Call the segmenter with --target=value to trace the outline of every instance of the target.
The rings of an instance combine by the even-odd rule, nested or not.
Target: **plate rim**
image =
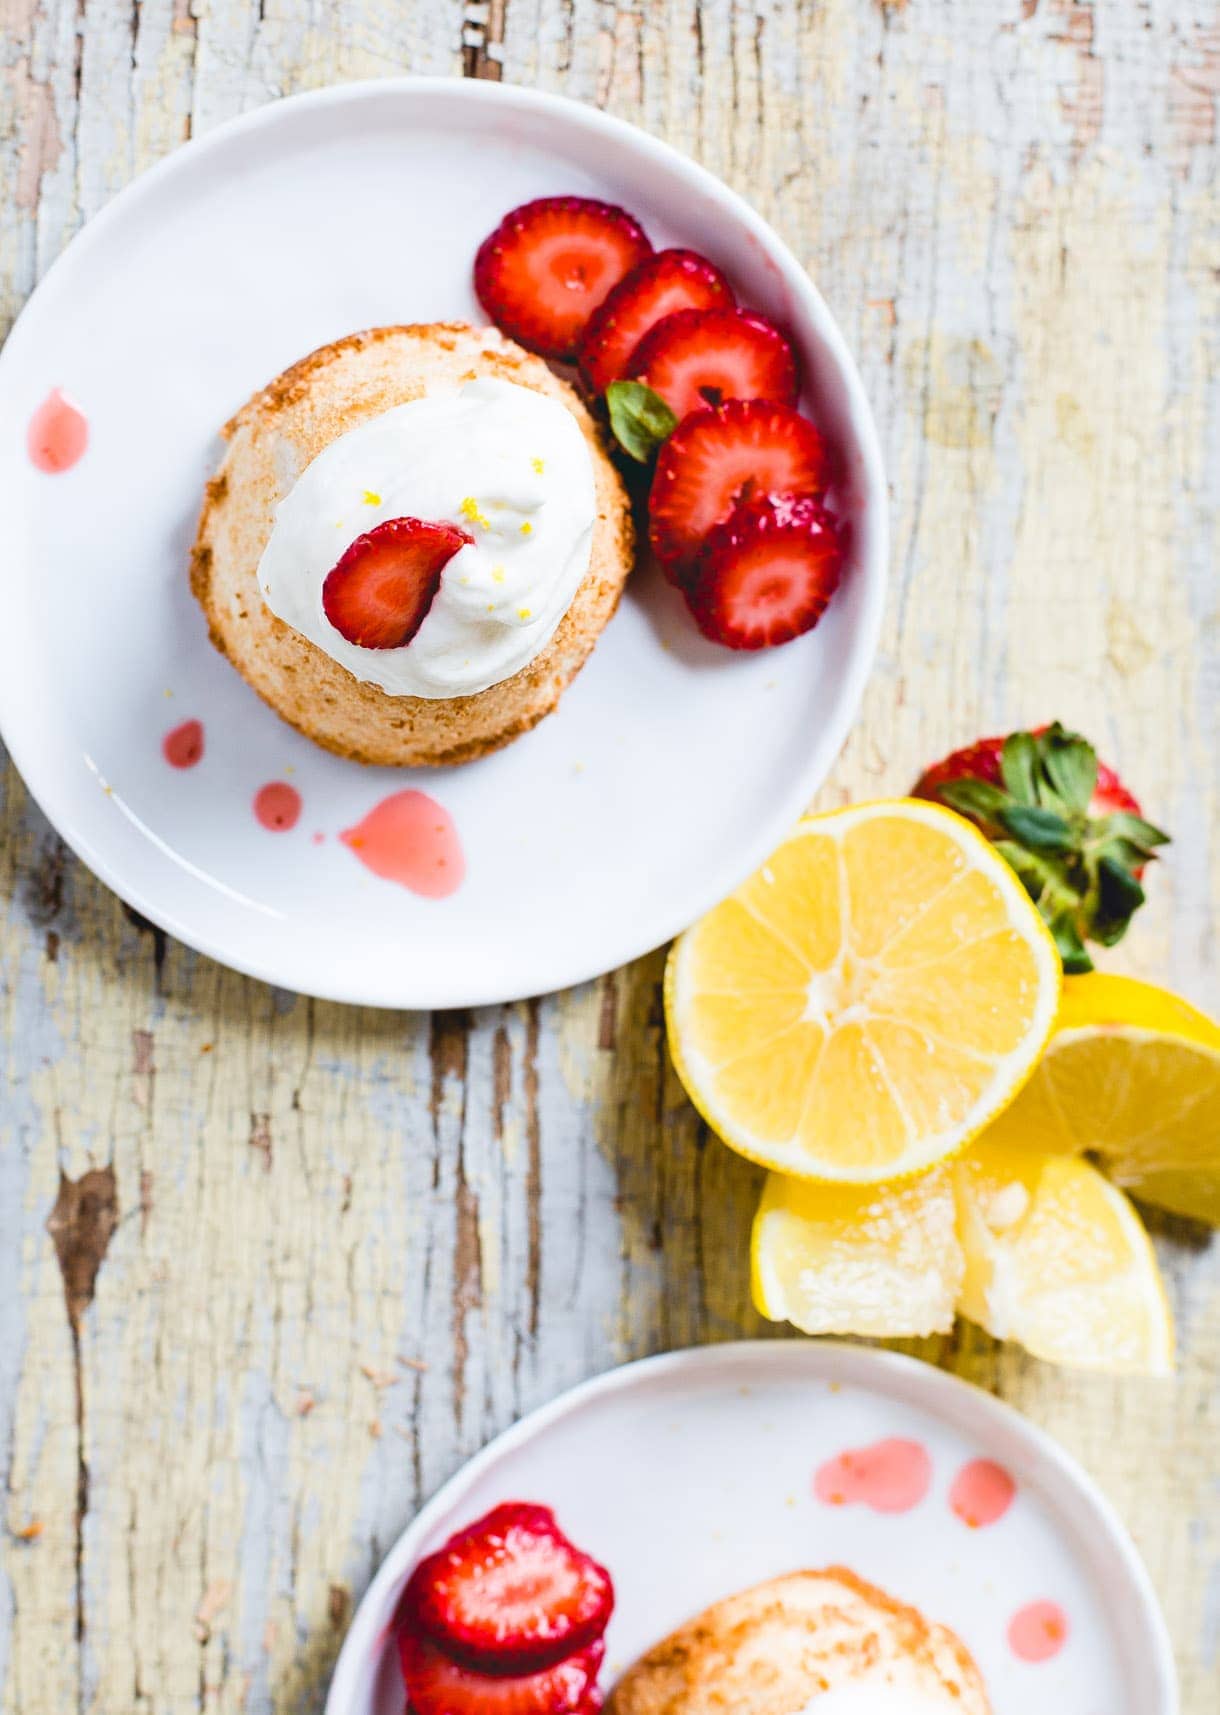
[[[14,690],[15,676],[0,670],[0,737],[32,800],[77,858],[112,892],[135,912],[193,950],[244,976],[321,1000],[388,1010],[423,1011],[508,1004],[578,986],[662,947],[745,881],[804,812],[829,775],[857,721],[863,694],[876,662],[888,593],[890,552],[889,490],[876,422],[853,353],[814,280],[779,233],[730,185],[678,147],[633,123],[572,97],[524,85],[446,75],[411,74],[346,81],[272,100],[227,120],[178,146],[126,184],[71,238],[30,293],[0,350],[0,387],[40,295],[64,270],[86,264],[93,245],[127,209],[181,167],[244,136],[278,124],[284,114],[376,100],[456,99],[556,115],[641,153],[711,197],[775,260],[788,283],[804,296],[844,391],[868,497],[872,550],[856,571],[864,590],[843,690],[811,756],[825,758],[794,771],[756,837],[743,842],[744,857],[725,871],[708,868],[703,883],[684,890],[681,903],[641,933],[627,926],[614,964],[556,956],[523,991],[518,980],[507,987],[489,971],[482,982],[446,992],[434,981],[414,990],[412,961],[401,961],[397,986],[383,971],[370,987],[362,979],[332,980],[324,968],[286,972],[280,952],[246,956],[239,934],[201,930],[169,901],[155,901],[139,880],[129,879],[81,823],[73,789],[45,771],[38,758],[36,722]]]
[[[499,1460],[584,1406],[657,1377],[762,1359],[779,1369],[808,1374],[808,1379],[877,1387],[960,1428],[992,1430],[1024,1441],[1031,1453],[1048,1464],[1054,1479],[1073,1491],[1102,1533],[1125,1583],[1131,1609],[1142,1619],[1158,1701],[1140,1715],[1179,1715],[1179,1691],[1171,1638],[1151,1577],[1120,1514],[1085,1468],[1048,1432],[1003,1399],[951,1372],[904,1353],[837,1340],[796,1338],[727,1341],[690,1347],[633,1360],[579,1382],[523,1416],[470,1457],[432,1494],[390,1546],[360,1599],[335,1663],[322,1715],[352,1715],[361,1669],[380,1639],[379,1613],[389,1592],[403,1579],[417,1546]]]

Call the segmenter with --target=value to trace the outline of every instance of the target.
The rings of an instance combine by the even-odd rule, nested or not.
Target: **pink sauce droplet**
[[[965,1464],[955,1477],[949,1495],[951,1510],[970,1528],[980,1528],[995,1523],[1007,1512],[1015,1496],[1016,1486],[1012,1477],[1003,1467],[990,1460],[978,1459]]]
[[[311,837],[313,845],[319,845],[325,842],[326,836],[323,831],[319,830],[313,833]]]
[[[454,893],[465,877],[465,858],[452,817],[440,804],[422,792],[407,789],[384,798],[358,825],[342,831],[338,837],[374,874],[428,897],[439,898]]]
[[[270,831],[287,831],[294,827],[301,813],[302,803],[300,795],[295,788],[284,782],[272,782],[262,787],[255,796],[253,807],[256,818],[262,826]]]
[[[27,447],[30,458],[39,470],[49,473],[62,473],[76,464],[86,450],[88,439],[88,423],[80,409],[56,387],[48,395],[32,416],[27,430]]]
[[[165,735],[162,741],[162,754],[170,766],[180,770],[192,768],[202,759],[204,752],[204,727],[198,719],[192,719],[184,722]]]
[[[820,1466],[815,1474],[813,1488],[817,1498],[831,1505],[864,1504],[881,1513],[900,1513],[915,1507],[927,1495],[932,1473],[931,1459],[919,1442],[891,1437],[868,1447],[846,1451]]]
[[[1069,1627],[1066,1615],[1060,1606],[1052,1601],[1040,1600],[1031,1603],[1021,1609],[1013,1616],[1008,1628],[1008,1642],[1013,1652],[1020,1660],[1030,1663],[1039,1663],[1050,1659],[1059,1653],[1067,1639]]]

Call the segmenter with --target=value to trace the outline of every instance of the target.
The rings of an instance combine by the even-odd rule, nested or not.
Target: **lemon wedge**
[[[1059,955],[1038,912],[1001,856],[967,821],[942,808],[911,799],[861,805],[805,820],[754,877],[678,939],[667,963],[665,999],[671,1053],[687,1092],[714,1131],[741,1154],[790,1176],[865,1184],[912,1174],[956,1152],[1010,1101],[1032,1070],[1054,1022],[1061,982]]]
[[[1129,978],[1095,973],[1066,979],[1055,1031],[1032,1079],[987,1135],[998,1145],[1067,1153],[1093,1152],[1114,1182],[1142,1200],[1181,1214],[1220,1225],[1220,1025],[1164,989]]]
[[[1174,1341],[1171,1316],[1150,1241],[1128,1199],[1085,1159],[994,1146],[987,1135],[955,1160],[903,1181],[869,1187],[809,1182],[769,1174],[752,1230],[752,1295],[760,1314],[808,1332],[899,1338],[949,1331],[955,1311],[1048,1362],[1115,1373],[1169,1374]]]
[[[769,1174],[753,1227],[751,1250],[752,1295],[758,1312],[774,1322],[790,1322],[808,1334],[838,1333],[882,1337],[918,1336],[951,1330],[966,1263],[956,1236],[954,1191],[950,1167],[941,1166],[895,1185],[872,1187],[818,1183]]]
[[[952,1164],[965,1266],[958,1309],[996,1338],[1016,1341],[1036,1357],[1061,1364],[1116,1373],[1167,1374],[1172,1370],[1174,1340],[1172,1319],[1151,1243],[1131,1203],[1093,1165],[1078,1156],[1050,1155],[995,1144],[987,1137]]]

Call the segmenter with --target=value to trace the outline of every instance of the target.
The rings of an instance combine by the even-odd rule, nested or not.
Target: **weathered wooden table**
[[[495,1431],[577,1379],[649,1350],[760,1332],[748,1303],[745,1240],[757,1176],[705,1133],[664,1055],[657,954],[584,989],[519,1006],[428,1019],[316,1004],[231,975],[138,922],[65,852],[10,770],[3,797],[0,1175],[0,1671],[5,1712],[316,1710],[354,1599],[420,1500]],[[189,136],[283,92],[405,70],[509,78],[577,94],[668,137],[748,194],[809,263],[861,362],[887,449],[897,535],[887,632],[862,719],[824,795],[827,803],[904,788],[921,762],[982,730],[1057,715],[1090,731],[1177,838],[1118,964],[1215,1006],[1220,668],[1216,555],[1220,262],[1216,176],[1220,9],[1206,0],[594,0],[350,0],[1,0],[0,311],[6,325],[67,238],[133,175]],[[920,1351],[1002,1394],[1060,1437],[1100,1479],[1134,1530],[1169,1613],[1189,1715],[1215,1715],[1220,1684],[1220,1254],[1201,1232],[1161,1220],[1156,1228],[1182,1334],[1177,1381],[1127,1384],[1052,1372],[965,1329]]]

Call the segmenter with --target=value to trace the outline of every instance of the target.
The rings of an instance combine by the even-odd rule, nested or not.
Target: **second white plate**
[[[820,1342],[751,1342],[689,1351],[636,1363],[579,1387],[516,1426],[468,1464],[425,1508],[395,1545],[358,1610],[338,1662],[326,1715],[401,1715],[404,1700],[390,1627],[404,1582],[419,1558],[499,1501],[518,1499],[549,1503],[572,1538],[611,1569],[619,1600],[608,1637],[606,1686],[639,1654],[705,1605],[738,1589],[790,1570],[842,1564],[956,1631],[980,1664],[997,1715],[1176,1715],[1177,1695],[1169,1641],[1145,1572],[1117,1516],[1083,1472],[1051,1440],[994,1398],[929,1366],[885,1352]],[[842,1453],[901,1442],[890,1492],[853,1497],[837,1463]]]

